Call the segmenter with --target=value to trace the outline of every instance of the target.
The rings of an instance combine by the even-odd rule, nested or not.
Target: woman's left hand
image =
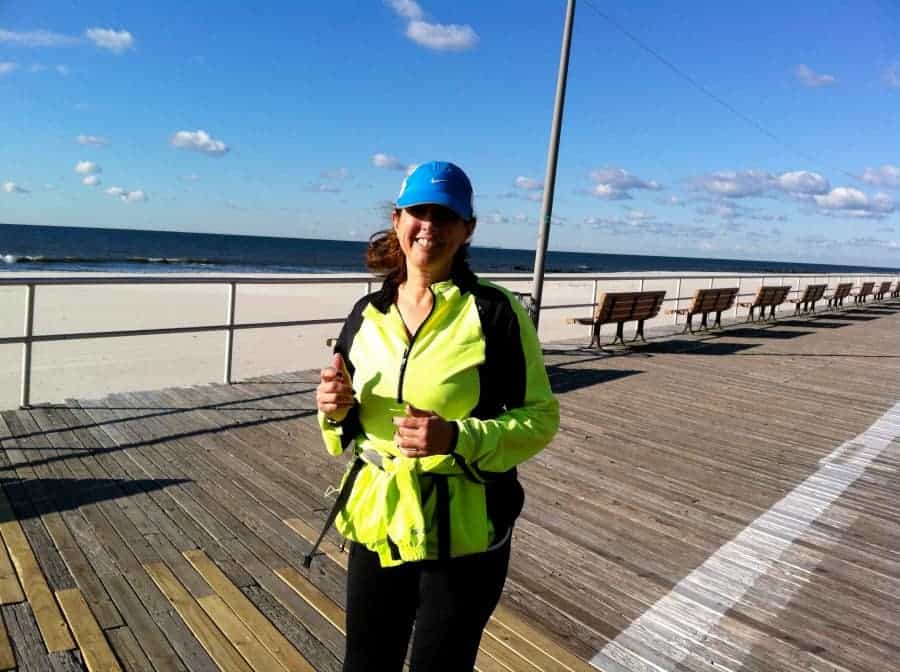
[[[410,458],[419,458],[434,455],[449,454],[453,448],[451,444],[454,436],[454,429],[452,423],[442,418],[435,413],[418,409],[407,404],[405,417],[395,417],[393,420],[396,430],[394,437],[396,445],[402,454]]]

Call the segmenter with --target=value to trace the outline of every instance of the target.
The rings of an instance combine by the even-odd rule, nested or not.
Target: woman
[[[392,215],[392,228],[372,236],[367,254],[368,267],[385,278],[382,289],[360,300],[347,318],[336,345],[332,366],[321,371],[317,395],[319,420],[327,450],[337,456],[354,440],[356,457],[348,468],[333,514],[338,530],[351,541],[348,573],[345,671],[401,671],[414,623],[411,672],[472,671],[482,632],[500,597],[508,568],[511,531],[524,499],[514,468],[546,446],[558,429],[558,404],[551,392],[535,330],[527,314],[508,291],[474,276],[465,259],[475,224],[470,180],[458,166],[443,161],[421,164],[404,181]]]

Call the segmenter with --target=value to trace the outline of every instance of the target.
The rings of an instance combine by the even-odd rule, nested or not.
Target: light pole
[[[568,0],[566,14],[557,83],[555,104],[550,136],[545,178],[541,217],[539,227],[534,266],[534,277],[530,310],[536,329],[539,323],[540,307],[542,294],[545,256],[547,251],[552,210],[561,126],[564,103],[572,29],[575,9],[575,0]]]

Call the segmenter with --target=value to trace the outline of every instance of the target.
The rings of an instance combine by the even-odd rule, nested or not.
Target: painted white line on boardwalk
[[[854,483],[900,433],[900,402],[862,434],[845,443],[821,460],[819,469],[688,575],[593,657],[590,664],[600,669],[613,664],[624,669],[658,670],[666,672],[673,669],[695,650],[702,649],[702,643],[725,614],[753,588],[796,540],[808,530],[812,523]],[[662,642],[665,659],[635,659],[634,645],[641,649],[654,640]],[[799,578],[768,603],[773,612],[786,606],[791,597],[805,582]],[[740,660],[732,658],[720,662],[740,668]],[[840,527],[848,527],[855,517],[841,521]],[[698,594],[707,599],[698,602]]]

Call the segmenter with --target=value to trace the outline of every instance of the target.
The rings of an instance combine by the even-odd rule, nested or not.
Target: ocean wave
[[[232,262],[203,258],[179,257],[175,258],[159,257],[94,257],[68,256],[56,257],[40,255],[31,255],[0,253],[0,261],[7,264],[116,264],[125,262],[139,264],[207,265],[211,266],[226,265]]]

